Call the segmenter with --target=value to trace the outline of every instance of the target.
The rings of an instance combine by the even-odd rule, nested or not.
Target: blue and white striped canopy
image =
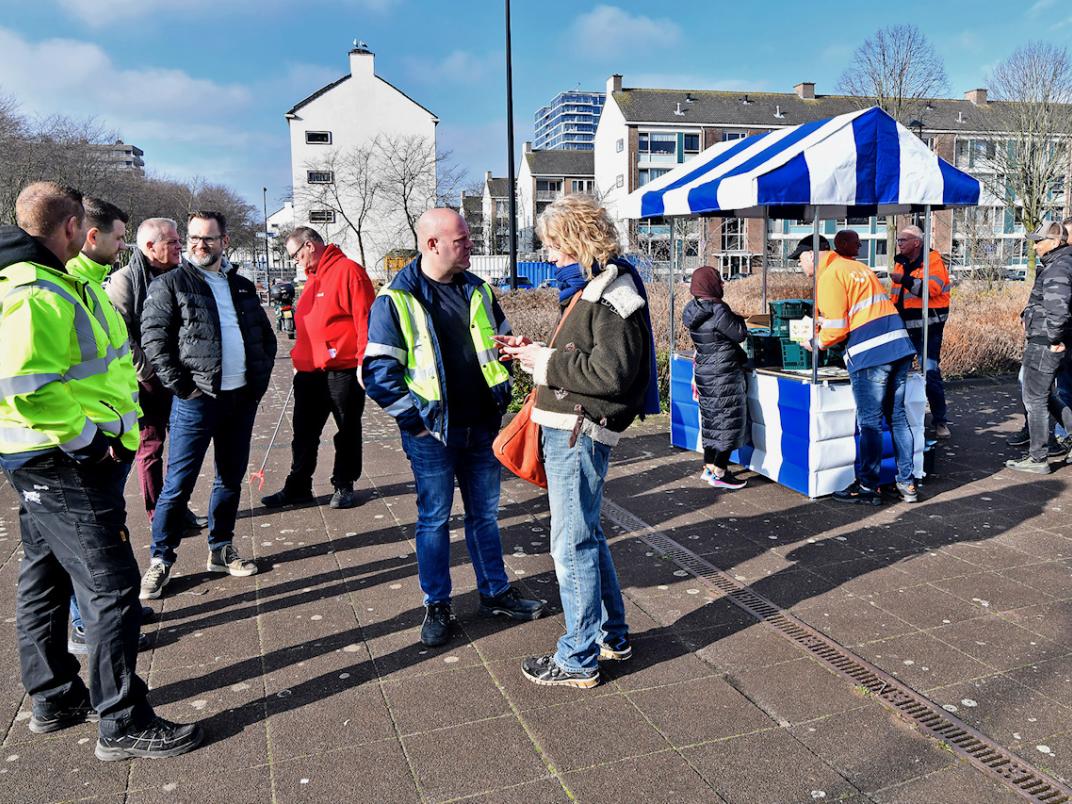
[[[977,205],[980,193],[979,181],[938,157],[925,143],[877,106],[828,119],[757,134],[743,139],[715,145],[626,197],[620,212],[625,219],[701,215],[784,218],[809,220],[814,216],[835,218],[905,213],[930,205],[934,208]]]

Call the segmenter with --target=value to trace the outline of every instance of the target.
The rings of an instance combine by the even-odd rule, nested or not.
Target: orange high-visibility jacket
[[[817,287],[817,304],[824,321],[818,335],[819,346],[825,348],[846,340],[845,358],[847,369],[854,371],[892,362],[915,353],[902,320],[879,281],[866,265],[830,252],[821,254]]]
[[[895,259],[896,265],[893,273],[904,273],[901,283],[893,282],[890,293],[890,297],[905,323],[906,328],[917,329],[922,327],[923,282],[924,272],[921,258],[917,267],[910,266],[904,256],[898,255]],[[930,324],[943,323],[948,319],[951,283],[948,271],[939,253],[931,250],[929,260],[928,320]]]

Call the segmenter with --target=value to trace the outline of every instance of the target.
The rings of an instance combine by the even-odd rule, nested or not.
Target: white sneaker
[[[141,581],[139,599],[145,600],[150,599],[159,599],[162,595],[163,590],[170,579],[171,566],[159,560],[152,560]]]
[[[253,561],[241,558],[233,544],[227,543],[217,551],[210,551],[206,569],[211,572],[225,573],[235,577],[246,577],[257,573],[257,566]]]

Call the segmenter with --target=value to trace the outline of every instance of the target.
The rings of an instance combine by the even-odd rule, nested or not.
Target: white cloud
[[[244,15],[250,13],[262,14],[267,10],[284,10],[292,5],[289,0],[205,0],[185,0],[181,4],[171,0],[57,0],[59,6],[70,15],[94,28],[99,28],[137,21],[145,18],[166,15],[188,15],[192,12],[210,8],[218,14]],[[383,13],[397,5],[401,0],[334,0],[333,4],[350,6],[367,11]],[[314,2],[328,2],[333,0],[314,0]]]
[[[769,85],[767,81],[762,80],[731,78],[720,78],[700,74],[678,73],[644,73],[635,75],[628,75],[624,78],[626,86],[665,89],[745,91],[765,91]]]
[[[681,40],[681,27],[670,19],[655,19],[641,15],[635,15],[616,6],[600,5],[594,9],[578,17],[571,26],[571,36],[586,44],[578,51],[596,57],[602,55],[619,59],[621,53],[634,48],[649,50],[673,46]],[[601,43],[612,43],[610,47],[604,47]]]
[[[406,60],[407,71],[412,79],[424,83],[440,83],[471,84],[484,82],[503,57],[500,53],[493,52],[479,55],[463,50],[454,50],[441,59],[437,60],[418,58],[410,58]]]
[[[1036,0],[1029,9],[1029,16],[1036,17],[1046,10],[1055,6],[1056,4],[1056,0]]]

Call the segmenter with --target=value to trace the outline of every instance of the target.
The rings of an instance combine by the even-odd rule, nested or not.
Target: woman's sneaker
[[[896,481],[896,489],[902,501],[909,503],[913,503],[918,502],[919,498],[918,493],[918,489],[915,481],[912,480],[906,483]]]
[[[1038,474],[1049,474],[1051,470],[1048,460],[1035,460],[1029,454],[1020,459],[1006,461],[1005,466],[1010,469],[1017,471]]]
[[[613,647],[606,643],[599,643],[599,660],[610,661],[624,661],[630,659],[633,653],[631,645],[627,640],[623,640],[617,648]]]
[[[700,479],[707,483],[714,488],[722,488],[730,490],[738,490],[746,486],[746,481],[739,480],[727,468],[721,477],[708,467],[705,467]]]
[[[535,684],[549,686],[568,686],[586,689],[596,687],[599,683],[599,673],[598,669],[587,671],[569,671],[562,668],[554,661],[553,654],[525,659],[522,663],[522,671],[524,676]]]
[[[137,757],[154,758],[164,758],[177,756],[189,752],[201,744],[204,735],[198,724],[177,724],[155,716],[146,728],[130,732],[115,738],[99,737],[94,754],[100,761],[113,761]]]

